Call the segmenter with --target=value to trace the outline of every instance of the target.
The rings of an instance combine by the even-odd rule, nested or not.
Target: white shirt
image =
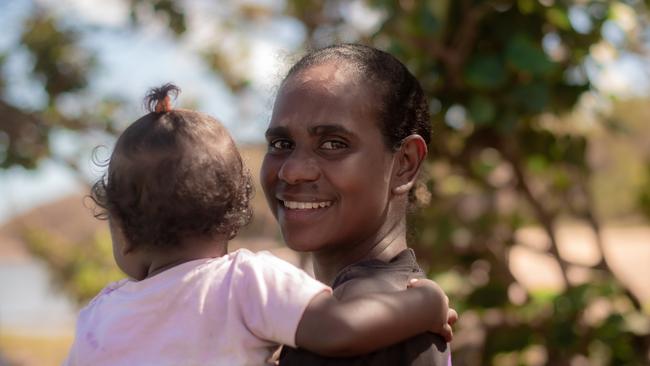
[[[263,365],[277,343],[295,347],[295,334],[302,314],[313,297],[321,292],[332,290],[292,265],[265,252],[256,254],[242,249],[218,258],[201,259],[181,264],[141,281],[124,280],[108,285],[81,311],[78,319],[75,340],[65,365],[136,365],[140,366],[153,365]]]

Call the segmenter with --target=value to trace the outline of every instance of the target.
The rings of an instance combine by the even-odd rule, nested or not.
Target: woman
[[[423,276],[406,241],[406,214],[410,201],[411,192],[427,152],[431,129],[426,99],[418,82],[403,64],[387,53],[366,46],[345,44],[333,46],[310,53],[292,67],[280,87],[266,134],[268,150],[263,162],[261,175],[262,185],[270,207],[279,223],[286,243],[294,250],[312,252],[315,277],[334,288],[336,297],[350,298],[363,293],[404,289],[410,278]],[[449,360],[448,347],[439,335],[423,334],[404,342],[365,356],[345,359],[329,359],[302,350],[286,349],[280,360],[280,365],[446,365]]]

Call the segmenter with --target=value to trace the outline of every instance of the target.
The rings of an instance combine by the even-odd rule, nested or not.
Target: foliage
[[[4,117],[0,122],[0,138],[4,139],[0,155],[0,166],[4,168],[18,165],[33,169],[39,160],[50,154],[48,137],[54,123],[59,122],[56,110],[52,108],[57,98],[66,93],[81,89],[86,85],[87,74],[92,62],[76,44],[78,36],[72,31],[59,29],[52,17],[42,13],[37,13],[25,22],[25,30],[21,38],[21,43],[34,58],[33,73],[40,80],[47,95],[47,102],[42,111],[36,112],[13,105],[4,98],[0,98],[0,110]]]
[[[625,330],[621,325],[627,317],[643,314],[639,303],[617,284],[604,258],[590,270],[591,283],[577,284],[568,279],[569,264],[559,254],[556,232],[560,217],[572,217],[583,220],[592,227],[601,249],[600,227],[589,186],[590,170],[586,158],[588,138],[580,133],[557,128],[544,121],[572,110],[582,94],[591,88],[588,78],[570,75],[586,75],[584,64],[592,46],[601,42],[601,28],[624,2],[591,2],[581,5],[565,2],[520,1],[516,2],[418,2],[402,3],[374,1],[373,5],[390,15],[370,40],[406,61],[422,82],[427,94],[431,97],[435,130],[431,149],[430,174],[427,180],[434,204],[422,210],[411,220],[418,234],[413,242],[421,257],[428,261],[432,274],[450,270],[467,280],[451,292],[451,297],[459,308],[479,315],[481,328],[486,331],[480,358],[483,364],[495,363],[505,354],[515,355],[534,345],[543,347],[547,363],[555,365],[568,364],[579,357],[601,358],[600,362],[615,364],[636,364],[644,362],[648,348],[648,331],[637,334]],[[507,292],[516,282],[509,270],[509,248],[516,243],[515,232],[523,225],[532,223],[543,226],[549,241],[549,253],[561,267],[566,291],[551,295],[551,304],[531,319],[519,317],[540,306],[530,297],[514,307]],[[610,310],[609,316],[599,324],[584,323],[585,311],[601,298],[624,299],[630,306],[624,310]],[[581,6],[589,18],[591,30],[578,32],[569,23],[569,12]],[[506,194],[519,202],[508,206],[499,204]],[[607,348],[606,355],[596,356],[601,348]],[[552,38],[556,46],[547,46]],[[471,353],[471,349],[457,351]]]
[[[650,218],[650,165],[646,167],[645,176],[645,180],[643,185],[640,190],[638,199],[639,205],[641,211],[646,217]]]
[[[580,361],[598,364],[634,365],[646,363],[650,347],[649,324],[637,299],[616,280],[606,260],[587,268],[588,282],[569,281],[568,264],[558,253],[557,222],[566,217],[584,221],[592,228],[602,254],[601,226],[591,190],[591,168],[587,159],[591,139],[583,131],[561,124],[560,116],[573,110],[583,95],[597,93],[587,76],[586,63],[598,63],[591,51],[600,46],[622,52],[642,49],[642,35],[648,32],[646,3],[641,1],[429,0],[369,0],[357,2],[381,16],[375,26],[359,27],[346,14],[350,1],[287,0],[282,11],[251,3],[236,5],[227,2],[227,16],[214,15],[226,32],[232,32],[265,19],[289,16],[300,22],[306,32],[305,49],[342,41],[359,41],[387,50],[406,63],[421,82],[431,102],[434,134],[423,183],[429,190],[432,204],[412,216],[413,245],[432,275],[443,283],[467,324],[473,340],[455,348],[456,364],[539,364],[566,365]],[[47,137],[54,127],[78,130],[102,129],[111,132],[110,115],[115,108],[105,108],[105,115],[67,116],[57,108],[59,98],[82,91],[94,64],[92,55],[81,47],[74,30],[65,28],[43,13],[35,13],[26,25],[22,41],[35,60],[34,69],[48,95],[47,106],[37,110],[24,109],[0,98],[0,113],[9,118],[0,119],[0,165],[5,168],[16,165],[34,168],[39,160],[51,155]],[[564,291],[541,294],[531,293],[514,302],[512,292],[519,286],[510,270],[508,254],[519,228],[533,223],[543,228],[549,242],[547,253],[558,263],[563,275]],[[60,269],[62,283],[82,301],[92,293],[88,278],[107,280],[109,268],[99,254],[105,245],[99,240],[61,262],[41,232],[29,234],[34,251]],[[191,28],[181,2],[158,0],[129,0],[134,26],[146,26],[146,17],[138,16],[145,8],[162,17],[173,34],[180,37]],[[239,66],[240,53],[207,44],[201,55],[236,94],[249,92],[250,82]],[[624,35],[622,42],[603,39],[604,27],[616,27]],[[642,209],[648,211],[648,187],[638,194]],[[88,264],[100,270],[91,273]]]
[[[108,232],[98,232],[93,239],[83,243],[71,243],[60,237],[42,229],[28,228],[23,231],[23,236],[27,242],[29,250],[37,256],[46,260],[53,273],[55,283],[63,287],[63,291],[72,296],[78,305],[83,305],[98,294],[101,289],[108,283],[116,281],[124,277],[113,260],[111,239]]]

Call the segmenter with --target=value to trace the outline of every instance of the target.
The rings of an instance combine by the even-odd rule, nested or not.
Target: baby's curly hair
[[[144,103],[150,112],[133,123],[120,136],[108,163],[107,172],[92,186],[90,197],[101,210],[95,213],[96,218],[114,220],[122,230],[127,240],[133,245],[161,249],[166,249],[181,245],[184,237],[209,237],[222,234],[231,240],[242,227],[250,222],[252,215],[250,201],[253,192],[250,175],[243,164],[239,153],[226,129],[215,119],[199,112],[187,110],[172,110],[169,95],[177,95],[180,89],[171,83],[149,91]]]

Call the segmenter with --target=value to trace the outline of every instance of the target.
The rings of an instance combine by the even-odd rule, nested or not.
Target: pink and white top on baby
[[[295,334],[303,313],[314,296],[323,291],[331,291],[327,286],[311,278],[304,272],[268,253],[252,253],[246,250],[239,250],[221,257],[195,260],[181,264],[142,281],[124,280],[108,285],[82,310],[78,319],[75,340],[65,365],[263,365],[276,345],[285,344],[295,347]]]

